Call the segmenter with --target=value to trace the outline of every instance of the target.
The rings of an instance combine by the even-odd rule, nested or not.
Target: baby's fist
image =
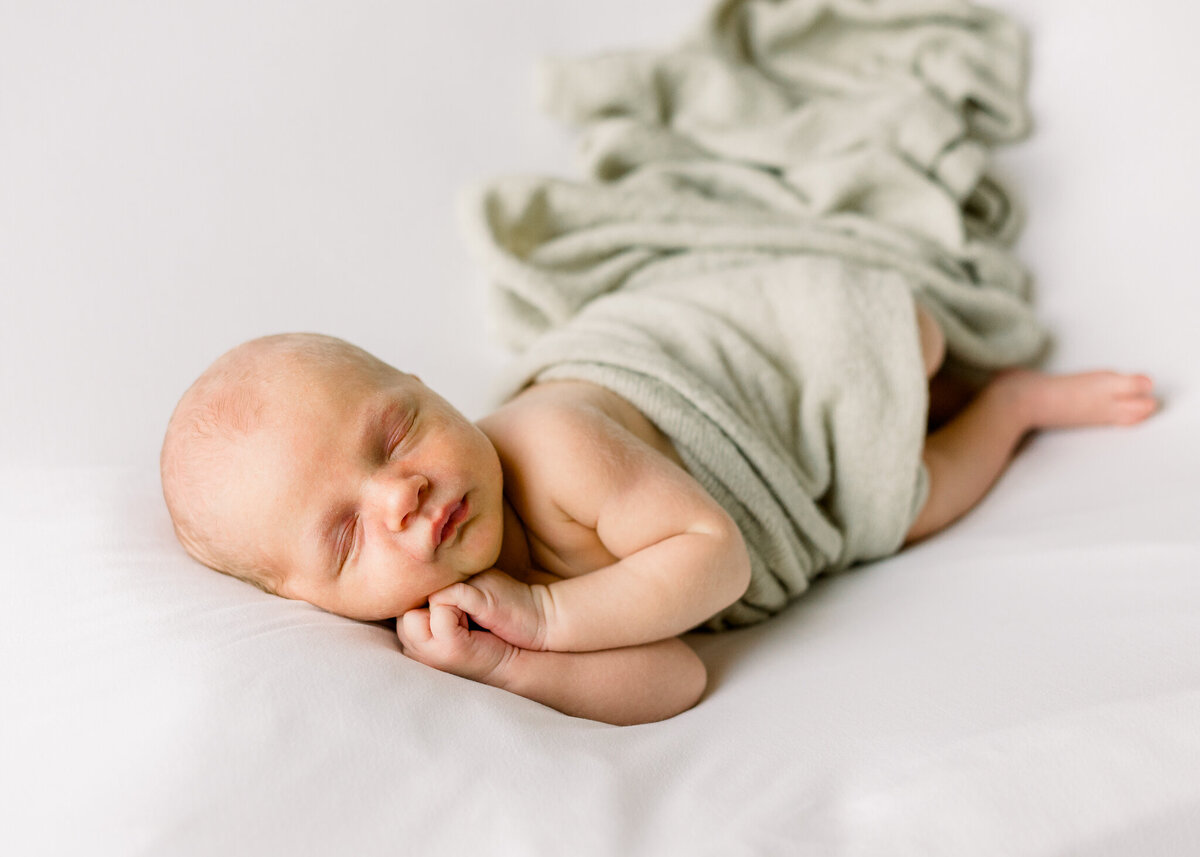
[[[453,605],[435,604],[429,607],[411,610],[403,614],[397,621],[397,634],[403,654],[417,661],[449,673],[480,682],[495,684],[512,647],[489,632],[470,629],[467,614]]]
[[[515,579],[497,569],[490,569],[475,575],[464,582],[454,584],[430,595],[429,602],[431,606],[450,606],[469,615],[475,622],[506,642],[522,649],[545,650],[548,633],[548,589],[544,586],[531,586]]]

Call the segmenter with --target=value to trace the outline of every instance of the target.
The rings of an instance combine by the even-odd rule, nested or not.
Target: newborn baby
[[[177,535],[191,556],[273,593],[363,621],[395,618],[403,654],[430,666],[525,696],[569,714],[621,725],[671,717],[695,704],[706,687],[706,667],[679,637],[737,600],[748,585],[750,569],[743,538],[734,522],[689,473],[670,440],[623,398],[590,382],[556,381],[532,385],[474,424],[421,382],[342,340],[314,334],[284,334],[247,342],[219,358],[185,393],[171,419],[162,450],[162,487]],[[909,543],[937,531],[973,507],[999,475],[1022,436],[1036,428],[1138,423],[1156,409],[1150,378],[1106,372],[1053,376],[1026,369],[1002,372],[926,440],[923,458],[930,476],[929,496],[907,535]],[[917,309],[927,379],[933,379],[944,355],[944,339],[930,316]]]

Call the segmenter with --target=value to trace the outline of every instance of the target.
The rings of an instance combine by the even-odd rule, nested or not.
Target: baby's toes
[[[1154,398],[1146,395],[1123,398],[1114,403],[1114,421],[1121,425],[1129,425],[1137,423],[1149,417],[1157,410],[1158,404]]]
[[[1154,386],[1152,379],[1143,374],[1131,374],[1112,372],[1096,373],[1096,377],[1102,380],[1107,392],[1116,398],[1145,397],[1151,394]]]
[[[1142,374],[1119,374],[1113,379],[1111,389],[1114,400],[1112,404],[1114,423],[1121,425],[1128,425],[1137,423],[1147,418],[1157,410],[1158,403],[1153,394],[1154,383],[1149,376]]]
[[[1098,371],[1062,376],[1033,375],[1028,382],[1033,393],[1031,400],[1034,404],[1034,424],[1040,428],[1062,428],[1092,425],[1130,425],[1144,420],[1156,410],[1157,403],[1152,393],[1153,383],[1148,376],[1107,371]]]

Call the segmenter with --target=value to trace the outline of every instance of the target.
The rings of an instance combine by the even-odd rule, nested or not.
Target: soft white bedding
[[[1057,336],[1054,369],[1131,368],[1154,374],[1167,401],[1163,413],[1136,429],[1068,431],[1034,438],[985,504],[949,532],[887,561],[826,581],[764,626],[693,641],[710,667],[711,689],[698,707],[666,723],[622,729],[571,719],[515,696],[440,674],[402,658],[389,632],[271,597],[198,567],[175,546],[158,491],[155,455],[167,414],[181,390],[214,355],[250,335],[313,328],[345,336],[416,372],[475,417],[482,413],[501,353],[485,341],[480,286],[459,243],[453,212],[457,188],[498,171],[571,171],[567,137],[536,114],[528,84],[536,56],[668,42],[700,16],[701,2],[462,2],[453,4],[111,3],[99,8],[26,0],[0,9],[0,402],[0,566],[5,580],[0,619],[0,850],[14,854],[455,854],[1176,855],[1200,848],[1200,351],[1193,216],[1200,124],[1191,107],[1198,8],[1175,0],[1130,4],[1003,2],[1032,30],[1034,138],[1001,156],[1001,169],[1030,212],[1020,251],[1037,278],[1038,304]]]

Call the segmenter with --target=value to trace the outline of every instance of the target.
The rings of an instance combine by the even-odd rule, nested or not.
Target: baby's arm
[[[522,695],[570,715],[624,726],[667,719],[695,705],[706,685],[706,668],[692,650],[679,639],[662,640],[651,644],[594,652],[575,653],[528,651],[508,644],[487,631],[471,630],[464,612],[448,605],[434,605],[430,608],[410,611],[398,620],[397,632],[406,655],[430,666]]]
[[[452,604],[468,613],[479,624],[520,648],[561,652],[585,652],[639,645],[677,636],[704,621],[743,595],[749,580],[749,561],[740,532],[726,513],[685,471],[614,421],[600,414],[553,408],[538,410],[536,424],[513,443],[530,445],[517,453],[520,464],[514,486],[543,520],[559,520],[559,525],[590,528],[617,562],[584,574],[530,587],[492,570],[430,596],[430,603]]]

